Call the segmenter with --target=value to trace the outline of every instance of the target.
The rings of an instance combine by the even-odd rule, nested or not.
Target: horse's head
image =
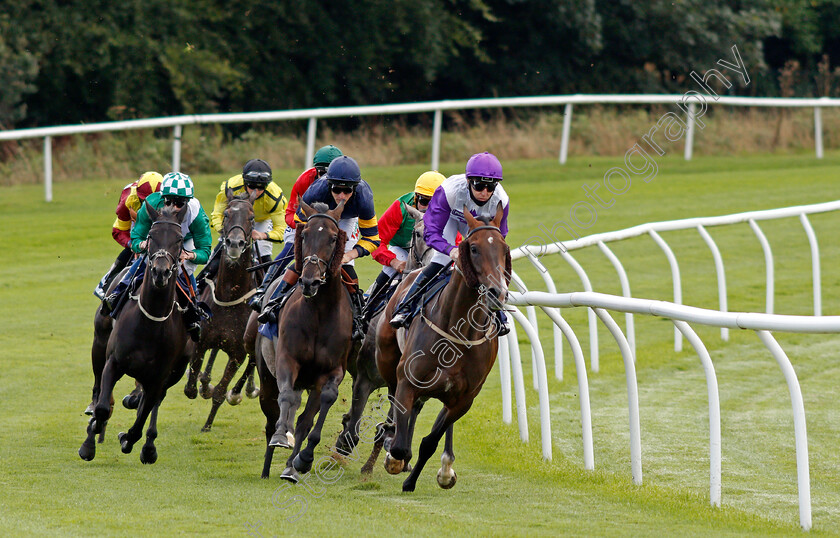
[[[250,195],[246,192],[236,196],[229,187],[226,191],[227,201],[227,207],[223,215],[223,224],[222,237],[227,259],[234,262],[238,260],[247,251],[251,244],[251,235],[254,225],[254,216],[253,203],[259,191],[253,191]]]
[[[409,250],[409,255],[405,270],[406,273],[418,268],[428,265],[435,251],[426,245],[424,237],[424,223],[423,219],[424,213],[408,205],[404,206],[409,214],[414,220],[414,227],[412,231],[411,242]]]
[[[324,284],[329,276],[335,277],[339,274],[346,238],[345,232],[339,228],[338,223],[344,207],[344,202],[339,203],[335,210],[329,211],[326,204],[318,203],[310,206],[299,198],[299,206],[307,220],[296,228],[295,249],[295,268],[300,274],[301,292],[307,299],[315,296],[321,284]]]
[[[503,215],[503,206],[499,203],[495,216],[492,220],[485,217],[475,218],[464,207],[464,215],[469,227],[469,232],[459,246],[459,266],[468,285],[481,290],[483,298],[488,301],[488,307],[493,310],[501,309],[506,297],[511,271],[511,262],[510,251],[499,228]]]
[[[166,206],[159,212],[147,203],[146,208],[152,222],[147,239],[148,265],[147,273],[153,286],[159,289],[167,287],[172,279],[176,274],[183,242],[181,224],[188,211],[188,204],[178,208],[174,206]]]

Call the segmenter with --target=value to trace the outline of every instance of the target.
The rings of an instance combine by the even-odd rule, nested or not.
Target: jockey
[[[122,246],[123,250],[119,254],[109,270],[103,277],[94,291],[94,295],[103,300],[108,287],[116,276],[129,262],[132,256],[130,236],[130,231],[136,219],[137,213],[146,197],[153,192],[159,191],[163,177],[157,172],[150,171],[141,175],[139,179],[125,186],[122,191],[116,211],[117,217],[112,227],[112,235],[115,241]]]
[[[405,269],[411,242],[415,221],[407,209],[409,205],[424,214],[435,191],[446,178],[437,171],[429,171],[420,175],[415,184],[414,191],[402,195],[393,202],[378,221],[381,242],[379,247],[372,253],[372,257],[384,267],[376,279],[368,295],[369,301],[380,294],[383,287],[398,273],[402,273]],[[372,315],[372,305],[368,305],[367,315]]]
[[[131,247],[135,253],[144,253],[146,249],[146,239],[152,224],[151,219],[146,209],[146,205],[150,205],[159,211],[166,205],[173,205],[179,208],[188,205],[188,212],[181,225],[183,237],[183,246],[179,262],[185,274],[190,279],[189,285],[195,288],[195,279],[193,275],[196,266],[207,262],[211,250],[212,238],[208,219],[198,199],[194,197],[194,187],[189,175],[177,172],[171,172],[164,176],[160,192],[151,194],[146,199],[145,203],[137,213],[137,221],[131,233]],[[113,292],[104,299],[101,309],[103,314],[108,314],[114,309],[121,295],[128,287],[135,274],[145,262],[145,256],[139,258]],[[200,322],[202,316],[192,298],[186,298],[187,311],[182,316],[192,339],[197,342],[200,337]]]
[[[227,207],[227,189],[231,189],[235,195],[246,191],[249,195],[255,192],[259,193],[253,204],[255,221],[251,236],[257,243],[261,262],[270,262],[272,251],[272,242],[283,242],[282,216],[286,206],[286,200],[280,187],[272,181],[271,169],[267,162],[261,159],[251,159],[244,165],[242,173],[232,177],[222,183],[216,198],[213,211],[210,217],[211,226],[220,234],[223,229],[224,212]],[[219,252],[222,244],[221,236],[206,266],[199,272],[198,279],[200,288],[199,293],[203,288],[205,279],[211,279],[216,275],[220,262]]]
[[[415,303],[431,278],[440,272],[450,261],[458,258],[458,248],[454,246],[457,232],[467,237],[469,230],[462,212],[464,207],[475,216],[493,217],[499,202],[503,208],[503,216],[500,226],[501,235],[506,236],[508,232],[507,220],[509,208],[509,198],[503,187],[499,183],[503,180],[502,167],[498,159],[492,154],[486,152],[472,155],[466,166],[465,174],[453,175],[446,179],[432,197],[424,217],[425,230],[424,237],[427,245],[437,251],[430,262],[417,277],[396,310],[390,323],[394,328],[405,327],[410,323]],[[509,333],[503,311],[498,310],[499,336]]]
[[[260,311],[260,302],[265,292],[273,281],[293,258],[294,238],[296,224],[295,217],[298,196],[302,196],[312,184],[316,180],[325,174],[327,168],[333,159],[342,155],[340,149],[333,145],[328,145],[318,149],[313,158],[313,167],[306,170],[298,177],[293,186],[288,203],[285,210],[285,216],[286,226],[283,237],[285,243],[280,253],[275,257],[274,262],[269,269],[255,294],[249,301],[249,305],[256,311]]]
[[[354,321],[353,338],[359,340],[363,338],[365,333],[364,322],[361,317],[363,297],[358,285],[358,278],[353,266],[355,258],[366,256],[380,245],[372,189],[361,177],[360,169],[355,160],[347,156],[341,156],[334,159],[329,166],[326,175],[312,184],[301,199],[309,205],[319,202],[325,203],[332,211],[341,201],[345,202],[338,226],[346,233],[348,238],[344,248],[345,253],[342,259],[342,267],[350,277],[354,290],[351,294]],[[282,281],[260,315],[259,321],[263,323],[276,321],[274,307],[283,301],[287,291],[296,283],[299,276],[292,268],[288,268],[282,277]],[[299,208],[295,222],[304,222]]]

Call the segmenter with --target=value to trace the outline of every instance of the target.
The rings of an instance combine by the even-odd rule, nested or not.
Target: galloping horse
[[[493,220],[476,219],[464,208],[464,215],[470,230],[459,246],[459,259],[450,281],[429,305],[422,307],[405,334],[405,342],[400,346],[397,332],[387,323],[380,323],[377,331],[376,356],[379,371],[388,384],[390,394],[399,405],[392,406],[396,424],[393,438],[385,462],[386,470],[392,474],[400,473],[411,458],[411,445],[416,417],[424,401],[434,397],[444,404],[435,422],[429,435],[421,441],[418,460],[402,487],[403,491],[413,491],[418,477],[428,460],[435,452],[441,437],[446,434],[445,446],[437,479],[439,485],[445,489],[453,487],[457,477],[451,465],[454,461],[452,425],[468,411],[492,368],[498,348],[497,330],[493,322],[493,311],[501,308],[506,296],[510,272],[510,253],[499,228],[503,212],[500,204]],[[384,319],[390,319],[399,300],[417,275],[410,275],[401,284],[385,311]]]
[[[127,432],[118,435],[123,453],[129,453],[142,435],[142,428],[151,413],[150,423],[140,457],[141,463],[150,464],[156,462],[157,454],[154,441],[157,436],[157,412],[168,388],[175,384],[183,375],[192,351],[182,319],[177,297],[177,275],[183,240],[181,224],[188,210],[187,205],[181,208],[165,207],[159,212],[147,204],[147,210],[153,222],[147,240],[148,261],[145,275],[137,296],[131,296],[114,322],[105,349],[106,361],[101,376],[101,390],[87,429],[87,437],[79,450],[80,458],[89,461],[95,457],[95,436],[103,430],[110,415],[113,387],[125,373],[136,379],[143,386],[143,393],[135,422]]]
[[[300,273],[299,286],[289,298],[278,319],[277,336],[271,339],[259,334],[256,340],[257,367],[261,382],[260,403],[266,419],[266,449],[262,478],[268,478],[275,446],[293,449],[281,478],[297,483],[300,474],[311,470],[315,446],[319,443],[326,414],[337,398],[339,385],[343,379],[352,347],[352,314],[349,295],[339,274],[347,235],[337,226],[344,206],[343,202],[330,212],[325,204],[316,203],[313,207],[299,200],[306,222],[297,227],[295,241],[295,269]],[[292,421],[304,388],[309,391],[308,400],[295,428],[293,448],[288,438]],[[308,434],[308,445],[301,451],[301,445]],[[313,427],[316,412],[319,418]]]
[[[372,317],[363,343],[355,361],[351,360],[347,366],[353,380],[353,392],[350,410],[342,418],[343,429],[336,441],[336,449],[342,453],[350,453],[359,441],[358,426],[370,395],[373,391],[386,385],[377,368],[375,354],[376,331],[383,318],[381,311]],[[407,263],[403,274],[407,275],[414,270],[426,266],[434,252],[425,242],[423,213],[406,204],[406,209],[414,221]],[[387,291],[384,287],[382,293]],[[368,298],[369,302],[374,298]]]
[[[247,271],[251,264],[251,233],[254,223],[253,201],[258,193],[235,195],[229,188],[226,192],[228,202],[223,218],[221,262],[215,281],[209,281],[199,300],[210,306],[211,318],[203,325],[202,336],[191,359],[188,379],[184,391],[188,398],[195,398],[197,392],[196,383],[204,355],[208,349],[225,351],[229,358],[223,376],[215,388],[209,385],[209,363],[202,382],[202,393],[212,391],[212,406],[202,432],[209,431],[219,407],[225,399],[228,385],[246,357],[243,336],[251,310],[245,302],[255,291],[256,287],[251,273]],[[227,394],[228,401],[238,403],[241,397],[234,401],[234,394]],[[243,378],[254,371],[249,367]]]

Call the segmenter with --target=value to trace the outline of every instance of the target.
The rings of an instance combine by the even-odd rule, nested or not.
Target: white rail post
[[[700,234],[710,249],[714,260],[718,282],[719,307],[722,312],[728,312],[728,307],[726,281],[723,260],[719,249],[711,236],[702,225],[698,225],[697,229]],[[721,327],[721,338],[725,341],[729,341],[729,329],[726,327]]]
[[[642,484],[640,425],[638,394],[638,388],[634,360],[630,347],[620,328],[607,311],[601,308],[592,308],[614,337],[621,351],[624,363],[627,389],[631,461],[631,473],[634,484],[638,485]]]
[[[536,368],[538,373],[539,387],[538,391],[539,397],[539,405],[542,454],[546,461],[552,461],[551,434],[551,421],[549,403],[549,397],[547,379],[547,373],[542,348],[536,328],[532,326],[528,319],[519,309],[514,306],[510,306],[510,311],[513,317],[523,328],[531,341],[532,348],[536,355]]]
[[[625,270],[619,259],[603,241],[598,241],[598,247],[607,257],[612,263],[618,274],[622,290],[623,297],[632,297],[628,278]],[[633,313],[625,313],[626,329],[628,341],[635,360],[636,353],[634,321]]]
[[[813,296],[814,304],[814,316],[821,316],[821,275],[819,247],[815,233],[805,213],[800,214],[800,220],[806,232],[809,242],[811,251],[812,263]]]
[[[315,146],[317,126],[317,118],[312,117],[308,119],[307,138],[307,144],[304,168],[307,169],[311,166],[315,151]]]
[[[511,366],[509,349],[506,335],[499,338],[499,346],[498,351],[502,401],[502,419],[505,424],[512,424],[511,388]]]
[[[555,356],[555,377],[562,382],[563,379],[563,350],[562,333],[557,324],[553,324],[554,358]],[[557,293],[556,287],[548,271],[544,266],[530,250],[526,250],[528,257],[531,262],[541,275],[549,293]],[[559,317],[560,315],[559,308],[556,311]]]
[[[710,431],[709,436],[710,474],[710,504],[717,507],[721,507],[721,438],[719,393],[715,370],[707,349],[691,326],[684,321],[672,320],[676,327],[680,330],[696,351],[701,361],[706,378],[707,386]]]
[[[596,320],[596,316],[593,310],[589,308],[588,313],[590,344],[590,358],[591,368],[594,373],[599,373],[599,358],[598,329]],[[560,254],[565,259],[580,278],[585,291],[594,291],[588,276],[582,267],[572,255],[566,249],[561,249]]]
[[[761,244],[765,256],[766,274],[766,313],[771,314],[774,312],[774,265],[772,251],[769,243],[766,237],[754,219],[748,219],[749,224]]]
[[[667,257],[672,272],[674,301],[677,304],[682,304],[681,283],[680,271],[677,260],[671,248],[654,229],[650,229],[649,234],[660,247]],[[675,347],[676,352],[682,351],[682,334],[676,326],[674,329]]]
[[[787,383],[791,399],[794,425],[800,516],[800,524],[803,530],[810,530],[812,524],[811,517],[810,476],[805,412],[801,389],[794,369],[788,357],[770,332],[765,330],[757,330],[756,333],[764,344],[773,355],[781,369]]]
[[[561,164],[565,164],[567,160],[571,121],[572,119],[573,107],[571,103],[567,103],[564,108],[564,115],[559,162]]]
[[[822,116],[821,111],[821,107],[815,107],[814,111],[815,144],[816,158],[821,159],[823,158]]]
[[[684,159],[688,161],[692,159],[693,149],[693,143],[695,127],[695,102],[690,102],[689,106],[688,123],[686,137],[684,152]]]
[[[520,353],[516,328],[514,323],[510,323],[510,332],[507,337],[509,347],[511,366],[519,431],[521,441],[527,443],[529,439],[527,416],[527,407]]]
[[[181,152],[181,147],[182,125],[175,125],[173,129],[173,142],[172,165],[172,172],[180,172]]]
[[[51,136],[44,136],[44,175],[45,179],[44,183],[45,189],[45,202],[51,202],[53,197],[52,192],[52,167],[51,144]]]
[[[440,156],[440,148],[442,124],[442,109],[437,109],[434,114],[433,127],[432,153],[431,160],[431,170],[439,170]]]

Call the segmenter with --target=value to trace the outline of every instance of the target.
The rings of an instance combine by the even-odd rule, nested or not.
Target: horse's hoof
[[[133,392],[125,396],[122,400],[122,405],[127,409],[131,409],[133,410],[138,408],[140,403],[141,398],[141,394]]]
[[[287,436],[285,434],[281,434],[279,431],[275,431],[268,443],[269,447],[292,448],[292,447],[288,442]]]
[[[291,467],[287,467],[283,472],[280,477],[282,479],[290,482],[294,484],[298,484],[300,477],[298,473],[295,469]]]
[[[213,396],[214,386],[208,383],[207,385],[203,385],[201,388],[200,393],[202,398],[205,399],[209,399]]]
[[[254,399],[260,396],[260,388],[258,387],[251,391],[247,391],[246,389],[246,396],[250,399]]]
[[[405,492],[414,492],[415,490],[415,486],[416,486],[414,482],[409,482],[409,478],[403,483],[402,487],[402,491]]]
[[[127,434],[124,432],[120,432],[118,435],[118,440],[121,446],[121,450],[125,455],[131,452],[133,448],[133,444],[128,443]]]
[[[146,464],[154,464],[156,461],[158,456],[157,455],[156,448],[153,446],[149,447],[145,446],[141,450],[140,459],[141,463]]]
[[[78,452],[80,458],[86,461],[92,461],[95,456],[95,444],[88,445],[88,442],[83,443]]]
[[[242,400],[242,396],[241,393],[234,393],[230,389],[226,394],[226,402],[233,406],[240,404]]]
[[[194,399],[197,397],[198,391],[196,386],[187,384],[184,388],[184,392],[185,396],[189,399]]]
[[[457,480],[457,475],[454,469],[450,469],[450,474],[444,474],[442,467],[437,474],[437,481],[439,486],[443,489],[451,489],[455,484]]]
[[[402,473],[410,473],[413,469],[412,465],[409,463],[405,463]]]
[[[94,412],[95,405],[93,401],[87,406],[87,407],[84,411],[84,415],[92,416]]]
[[[307,462],[303,460],[299,452],[295,457],[292,464],[295,470],[302,474],[304,474],[310,471],[312,467],[312,461]]]
[[[386,453],[384,464],[385,470],[390,474],[395,475],[401,473],[403,469],[405,464],[403,460],[398,460],[392,457],[390,453]]]
[[[211,425],[209,425],[205,424],[201,429],[200,432],[202,433],[206,433],[211,431]]]

